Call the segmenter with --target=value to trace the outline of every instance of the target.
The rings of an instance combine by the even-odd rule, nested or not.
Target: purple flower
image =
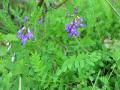
[[[26,35],[28,39],[32,39],[33,38],[33,34],[31,32],[29,28],[28,29]]]
[[[79,35],[79,34],[77,29],[74,25],[72,29],[71,27],[71,32],[69,32],[77,36]]]
[[[77,17],[74,21],[75,26],[78,27],[84,27],[85,26],[82,22],[84,21],[80,18],[78,19]]]
[[[42,24],[44,21],[43,17],[42,19],[41,17],[38,21],[39,24]]]
[[[82,23],[80,23],[79,26],[81,27],[85,27],[86,25]]]
[[[25,27],[22,27],[17,33],[17,38],[21,39],[22,36],[25,29]]]
[[[67,13],[67,17],[71,17],[72,15],[69,13]]]
[[[84,21],[83,18],[82,18],[79,16],[77,16],[77,19],[81,21],[79,22],[83,22]]]
[[[68,24],[65,26],[65,30],[68,32],[70,32],[71,28],[72,28],[72,24]]]
[[[77,28],[74,24],[70,23],[71,24],[67,24],[65,28],[65,29],[67,32],[69,37],[72,37],[73,35],[78,36],[79,35],[79,31],[78,33]]]
[[[26,16],[24,16],[23,21],[26,22],[28,21],[28,17]]]
[[[74,21],[75,26],[78,27],[80,27],[78,26],[82,23],[76,19]]]
[[[74,8],[74,13],[77,14],[78,12],[78,8]]]
[[[21,40],[21,44],[24,45],[26,44],[27,39],[28,39],[26,35],[22,35]]]

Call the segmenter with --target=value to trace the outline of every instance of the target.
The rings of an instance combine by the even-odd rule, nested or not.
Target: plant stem
[[[110,6],[119,17],[120,17],[120,14],[118,12],[113,6],[110,2],[109,0],[105,0]]]

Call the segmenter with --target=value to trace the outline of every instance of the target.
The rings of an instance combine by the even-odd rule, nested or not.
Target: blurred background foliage
[[[120,1],[118,0],[0,0],[0,90],[17,90],[15,89],[22,90],[120,90],[120,29]],[[64,29],[65,25],[73,19],[66,17],[67,13],[73,13],[73,8],[78,8],[78,16],[82,17],[86,26],[79,29],[80,35],[79,37],[75,37],[69,38],[66,33]],[[16,32],[23,26],[30,27],[35,39],[31,41],[27,41],[26,45],[22,46],[19,41],[16,37]],[[23,21],[23,16],[28,16],[28,21],[26,25]],[[44,22],[41,24],[38,23],[38,20],[42,18]]]

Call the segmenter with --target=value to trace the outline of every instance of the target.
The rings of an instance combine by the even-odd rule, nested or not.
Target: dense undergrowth
[[[120,1],[118,0],[57,0],[40,0],[44,2],[38,2],[34,0],[1,0],[0,3],[0,90],[120,90],[120,18],[119,14],[120,10]],[[78,16],[82,18],[83,20],[84,27],[77,28],[78,33],[70,37],[68,36],[69,32],[67,33],[64,27],[71,22]],[[22,39],[17,38],[17,33],[21,27],[28,27],[33,35],[32,39],[21,43]],[[77,14],[74,14],[74,8],[78,9]],[[23,21],[24,16],[27,16],[27,22]],[[73,15],[68,17],[66,14]]]

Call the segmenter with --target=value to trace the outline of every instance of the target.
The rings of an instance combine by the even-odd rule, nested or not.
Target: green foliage
[[[118,0],[56,0],[44,0],[41,6],[37,6],[39,2],[35,2],[35,0],[4,0],[0,2],[0,90],[17,90],[15,89],[22,90],[119,90],[120,88],[120,32],[119,28],[120,18],[118,14],[120,13],[120,5]],[[67,13],[73,13],[74,8],[78,7],[78,16],[82,17],[86,26],[83,28],[79,28],[80,36],[76,37],[69,38],[64,28],[66,24],[70,23],[73,19],[66,16]],[[23,26],[29,27],[33,33],[34,37],[33,40],[28,40],[24,46],[21,45],[19,40],[16,36],[17,31]],[[28,23],[23,22],[23,17],[28,15]],[[38,22],[40,18],[44,18],[44,23],[40,24]],[[54,3],[56,5],[53,9],[49,3]]]

